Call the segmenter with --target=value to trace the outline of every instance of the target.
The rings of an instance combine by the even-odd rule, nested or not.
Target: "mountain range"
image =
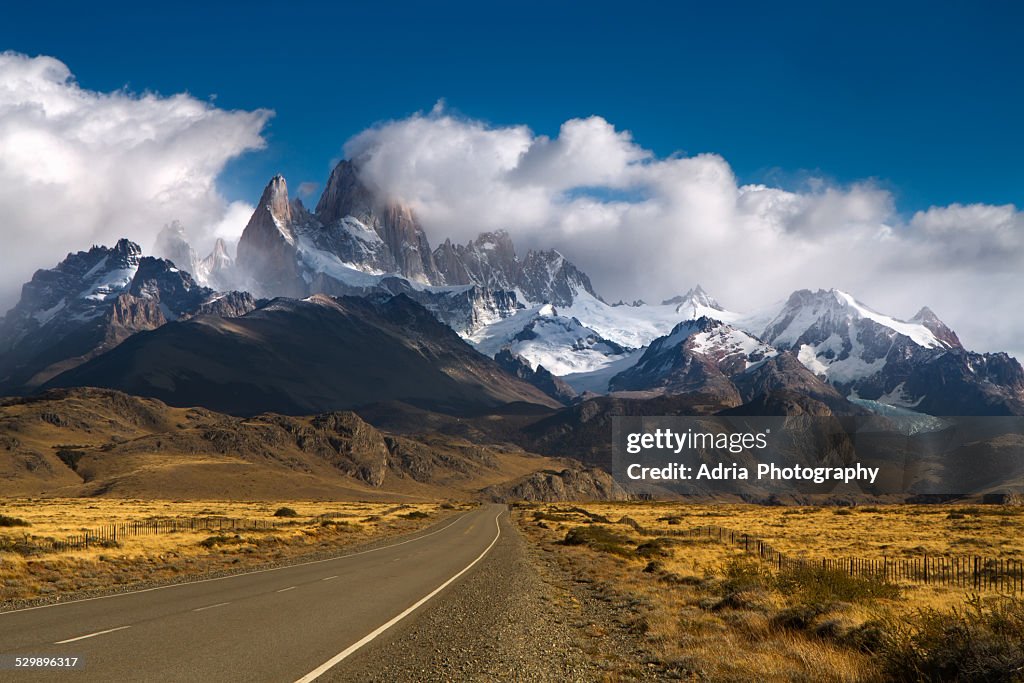
[[[974,353],[927,307],[907,321],[881,314],[841,290],[800,290],[773,307],[743,314],[728,310],[700,287],[659,303],[610,304],[598,295],[589,277],[557,250],[530,250],[520,257],[507,231],[489,231],[462,245],[446,241],[434,249],[413,210],[362,183],[357,163],[345,160],[335,167],[313,212],[290,195],[284,178],[276,175],[266,187],[231,257],[229,245],[219,240],[209,256],[199,259],[180,224],[167,225],[156,241],[157,257],[144,256],[130,240],[70,255],[53,269],[40,271],[24,286],[20,302],[0,321],[0,393],[25,394],[43,387],[101,386],[158,398],[174,405],[201,405],[238,415],[271,411],[301,414],[396,400],[436,411],[464,414],[524,402],[548,409],[593,401],[605,394],[631,401],[681,395],[688,411],[705,412],[786,405],[796,396],[834,414],[912,410],[937,415],[1024,415],[1024,370],[1006,353]]]

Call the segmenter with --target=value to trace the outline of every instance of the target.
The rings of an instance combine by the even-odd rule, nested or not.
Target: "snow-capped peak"
[[[718,361],[738,355],[744,356],[745,369],[767,358],[777,355],[778,351],[768,344],[747,333],[719,320],[704,316],[697,319],[687,320],[680,323],[666,336],[653,341],[650,345],[648,351],[652,356],[674,351],[679,347]]]
[[[632,349],[615,343],[580,322],[578,318],[561,315],[550,303],[536,308],[519,311],[514,315],[494,323],[467,338],[481,352],[492,357],[502,350],[507,349],[527,360],[534,369],[540,364],[556,375],[594,371],[627,355]]]
[[[699,284],[689,290],[684,295],[679,295],[663,301],[661,305],[670,305],[683,306],[688,304],[693,305],[698,305],[709,309],[720,310],[724,310],[720,303],[712,297]]]
[[[924,324],[917,322],[906,322],[877,312],[857,300],[850,294],[838,289],[812,291],[800,290],[792,294],[782,310],[768,326],[762,336],[776,346],[782,348],[796,348],[806,335],[818,336],[827,330],[837,332],[848,329],[850,325],[862,321],[870,321],[893,333],[905,336],[919,346],[926,348],[941,348],[951,346],[942,341]]]
[[[912,318],[907,322],[921,325],[925,327],[935,335],[935,337],[948,346],[954,348],[962,348],[962,345],[956,333],[950,328],[929,308],[925,306]]]

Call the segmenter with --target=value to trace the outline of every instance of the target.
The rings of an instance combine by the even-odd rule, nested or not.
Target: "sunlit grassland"
[[[534,544],[553,553],[564,570],[604,595],[625,598],[633,605],[634,622],[625,626],[641,635],[656,659],[676,675],[704,680],[821,680],[850,681],[950,679],[969,669],[984,674],[979,680],[1015,680],[1024,665],[1024,604],[1015,596],[988,592],[976,595],[968,589],[902,581],[898,584],[815,569],[780,571],[733,544],[719,542],[717,538],[670,535],[679,531],[705,525],[721,526],[764,539],[789,556],[810,559],[851,555],[861,557],[903,557],[924,553],[1019,558],[1024,550],[1024,509],[1005,506],[889,506],[841,508],[814,508],[631,502],[520,506],[514,517]],[[651,534],[641,534],[621,518],[633,519]]]
[[[0,601],[40,598],[61,599],[82,592],[123,588],[136,583],[173,581],[214,572],[234,571],[315,553],[328,552],[420,528],[456,511],[457,505],[429,503],[415,504],[295,501],[255,502],[86,499],[48,499],[7,499],[0,507]],[[96,544],[87,549],[58,552],[48,551],[44,539],[63,539],[114,524],[175,520],[183,521],[197,518],[210,521],[194,530],[121,536],[113,543]],[[269,528],[232,530],[227,528],[230,520],[265,522]]]

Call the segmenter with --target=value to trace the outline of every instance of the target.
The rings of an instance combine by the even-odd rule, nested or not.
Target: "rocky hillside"
[[[6,495],[37,495],[248,499],[317,498],[448,497],[454,495],[474,497],[481,488],[518,480],[531,472],[556,467],[557,462],[505,446],[481,446],[456,437],[396,435],[379,431],[351,412],[334,412],[302,417],[266,414],[250,418],[236,418],[199,408],[171,408],[161,402],[106,390],[77,389],[48,392],[33,399],[0,400],[0,478]]]
[[[547,502],[620,501],[629,499],[629,495],[606,471],[596,468],[575,467],[559,470],[547,470],[533,473],[514,481],[485,488],[482,493],[486,498],[496,502],[514,502],[518,501]]]

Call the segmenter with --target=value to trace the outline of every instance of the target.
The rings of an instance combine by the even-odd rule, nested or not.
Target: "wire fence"
[[[124,538],[181,532],[236,533],[242,531],[267,531],[296,525],[296,520],[290,515],[276,520],[231,518],[220,516],[166,518],[129,521],[105,525],[60,539],[32,536],[24,539],[34,552],[63,552],[96,548],[117,547]],[[306,519],[318,524],[346,516],[338,513],[324,513]],[[381,517],[409,508],[409,505],[399,505],[379,512],[376,516]]]
[[[61,552],[93,548],[114,547],[122,540],[129,537],[184,532],[203,532],[216,533],[271,530],[295,523],[283,520],[260,520],[219,517],[193,517],[164,519],[140,520],[106,525],[61,539],[33,538],[33,544],[42,551]]]
[[[715,525],[706,525],[684,530],[646,528],[631,518],[625,517],[619,522],[628,525],[644,536],[706,538],[737,547],[779,570],[820,568],[852,576],[891,582],[905,581],[966,588],[979,591],[1024,592],[1024,561],[1010,558],[995,558],[979,556],[955,556],[923,554],[919,557],[898,557],[866,558],[850,557],[813,559],[791,557],[777,550],[764,540],[746,533]]]

